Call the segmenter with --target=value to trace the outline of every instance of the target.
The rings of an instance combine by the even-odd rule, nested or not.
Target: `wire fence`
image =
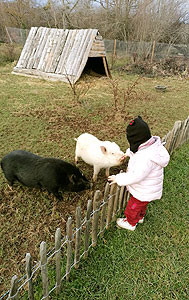
[[[46,243],[43,241],[40,245],[40,261],[32,267],[31,258],[29,253],[26,254],[26,274],[18,280],[16,274],[12,277],[10,290],[5,293],[0,299],[17,299],[24,287],[28,284],[28,299],[34,299],[33,279],[35,274],[41,270],[42,283],[43,287],[43,296],[39,299],[49,299],[49,295],[55,290],[57,295],[60,291],[61,283],[64,279],[69,280],[71,270],[79,267],[80,260],[84,257],[86,260],[90,248],[97,246],[98,237],[103,236],[104,232],[108,229],[113,221],[115,221],[117,213],[120,213],[125,205],[129,194],[124,187],[120,187],[114,184],[110,186],[107,182],[104,193],[103,195],[99,190],[95,192],[93,201],[88,199],[88,202],[86,216],[82,221],[81,216],[81,211],[80,207],[76,207],[76,226],[74,230],[72,228],[72,218],[68,217],[66,228],[66,236],[61,240],[61,231],[58,227],[55,234],[55,247],[47,253],[46,250]],[[55,257],[56,263],[56,283],[49,291],[49,283],[47,265],[49,264],[53,257]],[[65,273],[61,276],[61,264],[63,263],[61,259],[61,252],[66,252],[66,260],[64,265]],[[72,250],[74,246],[76,250]]]
[[[9,299],[19,300],[24,291],[23,289],[27,286],[28,292],[28,299],[32,300],[36,299],[35,296],[33,282],[36,277],[41,273],[42,284],[41,299],[49,299],[50,295],[56,291],[57,296],[61,291],[61,284],[64,279],[69,280],[71,271],[74,267],[76,270],[79,266],[82,258],[86,259],[88,255],[90,248],[96,246],[99,238],[103,236],[104,232],[108,230],[110,226],[123,211],[130,196],[129,193],[124,186],[121,187],[115,184],[111,185],[107,183],[103,192],[99,191],[95,191],[93,200],[88,200],[86,215],[84,219],[81,218],[81,211],[80,206],[76,208],[75,220],[76,224],[73,230],[72,217],[69,217],[66,224],[66,236],[61,239],[61,229],[57,228],[55,235],[55,245],[47,254],[47,246],[45,241],[41,242],[40,247],[40,261],[32,267],[32,259],[30,253],[26,253],[26,274],[19,279],[14,275],[11,281],[11,288],[5,294],[0,297],[0,300]],[[189,140],[189,117],[183,121],[176,121],[172,129],[162,140],[162,141],[170,154],[181,145]],[[56,281],[54,285],[53,284],[48,277],[48,266],[53,259],[55,259],[56,275]],[[66,255],[62,255],[62,253],[66,253]],[[64,269],[63,275],[62,273],[62,269]]]
[[[24,44],[26,40],[30,30],[29,29],[25,29],[12,27],[5,27],[6,37],[6,41],[8,41],[10,43],[14,43],[24,45]]]
[[[159,43],[154,41],[150,42],[140,41],[141,42],[133,41],[128,41],[112,40],[104,40],[106,52],[109,53],[115,53],[119,55],[121,54],[126,55],[124,54],[135,56],[137,55],[147,59],[147,58],[151,57],[153,51],[153,56],[157,58],[155,59],[161,59],[167,57],[174,56],[172,57],[178,56],[186,58],[189,58],[189,44],[175,44]]]
[[[142,56],[146,58],[153,52],[156,59],[164,58],[170,56],[184,58],[189,58],[189,44],[175,44],[159,43],[154,41],[150,42],[140,41],[139,42],[135,41],[130,41],[112,40],[104,39],[105,48],[107,53],[125,54],[133,56],[137,55]],[[5,27],[5,38],[1,37],[2,41],[4,39],[10,43],[14,43],[24,45],[30,30],[28,29],[24,29],[12,27]]]

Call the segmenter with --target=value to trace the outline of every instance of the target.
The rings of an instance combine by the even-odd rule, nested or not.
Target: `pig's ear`
[[[104,154],[108,153],[107,152],[107,150],[105,146],[100,146],[101,150],[103,153]]]
[[[71,183],[75,184],[76,182],[76,176],[73,174],[69,176],[69,179]]]

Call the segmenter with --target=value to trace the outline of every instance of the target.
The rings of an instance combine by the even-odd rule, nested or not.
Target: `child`
[[[160,137],[156,136],[151,136],[150,130],[146,122],[139,116],[130,122],[126,129],[126,133],[130,148],[126,150],[126,155],[130,157],[127,172],[107,177],[110,184],[116,183],[121,186],[126,186],[131,195],[125,210],[125,218],[121,218],[117,219],[117,225],[122,228],[134,231],[137,223],[143,223],[146,210],[148,203],[153,200],[160,199],[162,195],[163,185],[163,168],[167,166],[170,158],[169,154],[161,142]]]

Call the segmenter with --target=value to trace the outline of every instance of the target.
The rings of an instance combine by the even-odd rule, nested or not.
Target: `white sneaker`
[[[117,221],[117,225],[121,228],[129,230],[134,231],[136,227],[136,226],[137,225],[133,226],[132,225],[128,223],[126,218],[118,218]]]
[[[137,222],[140,224],[142,224],[144,221],[144,217]]]

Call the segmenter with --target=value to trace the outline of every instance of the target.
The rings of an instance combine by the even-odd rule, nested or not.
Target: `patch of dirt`
[[[74,223],[76,207],[81,206],[82,216],[84,219],[88,200],[93,199],[94,193],[98,189],[103,192],[107,179],[105,176],[105,170],[100,171],[97,182],[92,191],[86,191],[79,193],[64,193],[64,201],[58,201],[51,195],[44,191],[29,188],[16,184],[11,191],[5,180],[0,191],[0,213],[1,211],[0,226],[1,230],[0,237],[2,242],[0,248],[1,255],[0,262],[1,269],[0,270],[0,295],[10,287],[10,279],[15,274],[19,277],[25,273],[25,256],[28,251],[31,254],[34,265],[39,259],[39,250],[41,241],[46,241],[48,251],[54,247],[54,237],[56,229],[60,226],[63,237],[65,234],[66,221],[71,215]],[[57,102],[53,107],[49,106],[40,107],[36,109],[30,109],[24,106],[18,111],[14,112],[15,117],[21,117],[36,118],[45,121],[46,125],[43,139],[56,142],[61,147],[63,139],[63,128],[67,128],[70,136],[73,132],[73,138],[78,136],[76,134],[86,132],[92,133],[97,132],[97,137],[102,140],[108,139],[114,141],[117,136],[121,134],[125,135],[124,126],[133,116],[125,115],[124,119],[122,113],[103,106],[96,109],[96,114],[92,111],[88,113],[87,119],[81,114],[77,108],[78,104],[74,103],[73,109],[68,111],[64,106]],[[93,173],[93,168],[80,160],[78,166],[90,181]],[[115,174],[126,169],[126,164],[119,167],[111,168],[111,174]],[[71,151],[69,145],[67,151]],[[98,119],[93,121],[97,117]]]
[[[102,196],[107,181],[105,174],[105,170],[101,170],[98,180],[92,190],[89,190],[78,193],[63,193],[64,200],[60,201],[56,200],[54,196],[49,194],[44,190],[32,189],[16,183],[12,189],[5,182],[0,191],[0,210],[1,214],[0,225],[1,231],[0,235],[1,245],[0,249],[2,254],[0,260],[0,287],[0,295],[10,288],[10,280],[15,273],[19,278],[25,274],[25,256],[28,252],[32,255],[33,266],[39,261],[40,242],[45,241],[47,244],[47,252],[54,247],[55,235],[55,231],[59,226],[61,229],[62,236],[66,236],[66,224],[68,217],[72,217],[74,229],[76,209],[79,205],[82,213],[82,218],[84,218],[86,213],[87,203],[89,199],[93,199],[95,190],[99,190],[102,191]],[[87,166],[84,162],[80,161],[78,166],[88,174],[88,178],[92,178],[92,167]],[[110,172],[115,173],[120,171],[123,166],[112,168]]]

